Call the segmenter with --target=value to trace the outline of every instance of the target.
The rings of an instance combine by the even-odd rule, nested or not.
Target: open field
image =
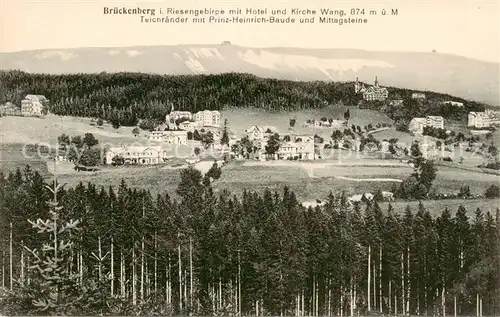
[[[291,112],[268,112],[258,109],[233,109],[221,111],[222,120],[227,119],[230,127],[230,131],[237,136],[241,136],[246,128],[252,125],[259,125],[267,127],[271,127],[272,130],[282,134],[288,133],[290,119],[296,119],[296,123],[293,132],[313,134],[313,128],[303,126],[307,119],[314,119],[319,120],[324,117],[342,120],[347,107],[330,107],[325,109],[295,111]],[[358,125],[362,127],[371,123],[374,127],[378,123],[394,124],[392,120],[384,114],[374,110],[363,109],[359,109],[355,107],[349,107],[350,114],[349,127],[353,124]],[[324,137],[332,134],[334,128],[315,128],[314,133]]]
[[[106,143],[118,145],[122,143],[129,143],[136,142],[140,139],[133,136],[132,131],[133,127],[121,127],[115,130],[110,124],[105,122],[102,127],[99,127],[88,118],[80,118],[61,116],[49,115],[43,119],[37,118],[8,116],[6,117],[0,117],[0,137],[1,143],[21,143],[25,144],[44,143],[55,145],[57,141],[57,137],[64,133],[70,136],[82,135],[86,133],[92,133],[102,143]]]
[[[338,150],[332,150],[331,159],[306,162],[286,161],[252,161],[234,162],[224,167],[221,178],[213,184],[216,191],[227,189],[236,194],[240,194],[244,189],[261,191],[266,188],[281,191],[286,184],[294,191],[300,201],[312,201],[325,198],[330,191],[344,191],[350,195],[366,192],[374,192],[379,189],[388,191],[412,173],[413,169],[400,160],[381,153],[361,153]],[[140,142],[147,143],[143,134],[138,138],[132,136],[132,127],[122,127],[115,129],[105,123],[103,127],[98,127],[89,119],[53,116],[49,116],[45,119],[14,117],[6,117],[0,118],[1,129],[0,170],[11,171],[28,164],[46,177],[51,177],[52,165],[48,170],[46,160],[35,152],[23,152],[23,146],[27,144],[42,143],[55,144],[59,135],[64,133],[70,136],[81,135],[87,132],[93,133],[101,144],[118,145],[124,143]],[[104,166],[97,172],[77,172],[68,167],[60,177],[61,181],[73,186],[81,182],[91,182],[99,186],[118,186],[123,178],[132,187],[147,188],[154,194],[164,192],[174,195],[180,179],[179,169],[187,166],[184,160],[174,159],[168,165],[144,167],[137,166],[117,167]],[[294,117],[297,121],[294,131],[298,133],[313,133],[312,129],[302,126],[306,119],[325,117],[342,118],[345,108],[341,107],[286,113],[272,113],[255,110],[236,109],[222,111],[222,117],[228,119],[231,131],[240,136],[249,125],[274,126],[278,133],[288,133],[288,120]],[[476,162],[468,164],[446,163],[440,161],[434,187],[438,193],[448,193],[457,192],[463,185],[469,185],[473,194],[484,194],[485,189],[494,184],[499,184],[500,176],[494,171],[485,172],[481,169],[475,168]],[[361,125],[393,122],[378,111],[350,108],[351,116],[350,124]],[[379,140],[395,137],[401,142],[411,142],[414,136],[391,129],[373,134]],[[477,206],[490,208],[496,200],[486,200],[474,201],[461,201],[474,210]],[[440,210],[446,206],[458,205],[458,200],[433,202]],[[210,168],[212,161],[198,163],[197,167],[205,172]],[[331,134],[332,129],[314,129],[316,133],[322,132],[326,137]],[[394,202],[393,207],[403,209],[408,202]]]

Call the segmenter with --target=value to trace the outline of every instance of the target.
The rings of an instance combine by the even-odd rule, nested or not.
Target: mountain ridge
[[[499,89],[500,85],[499,64],[450,54],[415,52],[394,52],[353,49],[343,49],[276,47],[259,48],[228,44],[180,44],[168,46],[137,46],[52,49],[35,50],[5,53],[0,53],[0,69],[6,70],[17,69],[32,73],[67,74],[75,73],[124,72],[137,72],[174,75],[205,74],[217,74],[231,72],[248,73],[261,77],[302,81],[351,81],[358,77],[360,81],[371,83],[377,75],[382,86],[390,86],[425,91],[435,91],[500,107]]]

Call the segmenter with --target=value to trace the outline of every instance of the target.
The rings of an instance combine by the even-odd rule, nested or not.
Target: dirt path
[[[340,176],[336,176],[333,178],[338,179],[340,179],[358,182],[368,182],[372,181],[381,182],[402,182],[402,180],[401,179],[389,178],[352,178]]]

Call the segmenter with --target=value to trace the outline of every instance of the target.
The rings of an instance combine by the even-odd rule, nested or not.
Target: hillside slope
[[[114,48],[87,48],[52,50],[29,51],[0,54],[0,69],[17,69],[33,73],[49,73],[53,74],[70,73],[125,72],[140,72],[177,75],[186,74],[215,74],[229,72],[251,73],[260,77],[307,81],[314,80],[351,81],[358,77],[362,81],[371,83],[377,75],[382,85],[401,87],[418,90],[431,90],[487,103],[499,107],[499,89],[500,85],[499,64],[480,61],[457,56],[433,53],[379,52],[356,50],[330,49],[270,48],[250,48],[233,45],[180,45],[174,46],[132,47]]]

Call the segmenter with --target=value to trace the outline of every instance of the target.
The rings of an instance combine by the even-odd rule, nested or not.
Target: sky
[[[27,50],[90,47],[113,47],[153,45],[204,44],[218,44],[226,40],[238,45],[252,47],[349,48],[382,51],[407,51],[448,53],[491,62],[500,62],[500,0],[408,0],[396,2],[373,0],[251,0],[170,0],[166,1],[150,0],[0,0],[0,52],[11,52]],[[103,15],[104,7],[125,7],[130,8],[203,8],[226,9],[235,8],[304,8],[324,8],[349,10],[355,8],[379,11],[377,16],[367,16],[368,24],[337,25],[316,23],[312,24],[199,24],[141,23],[139,16],[117,16]],[[398,9],[398,16],[380,15],[381,9]]]

